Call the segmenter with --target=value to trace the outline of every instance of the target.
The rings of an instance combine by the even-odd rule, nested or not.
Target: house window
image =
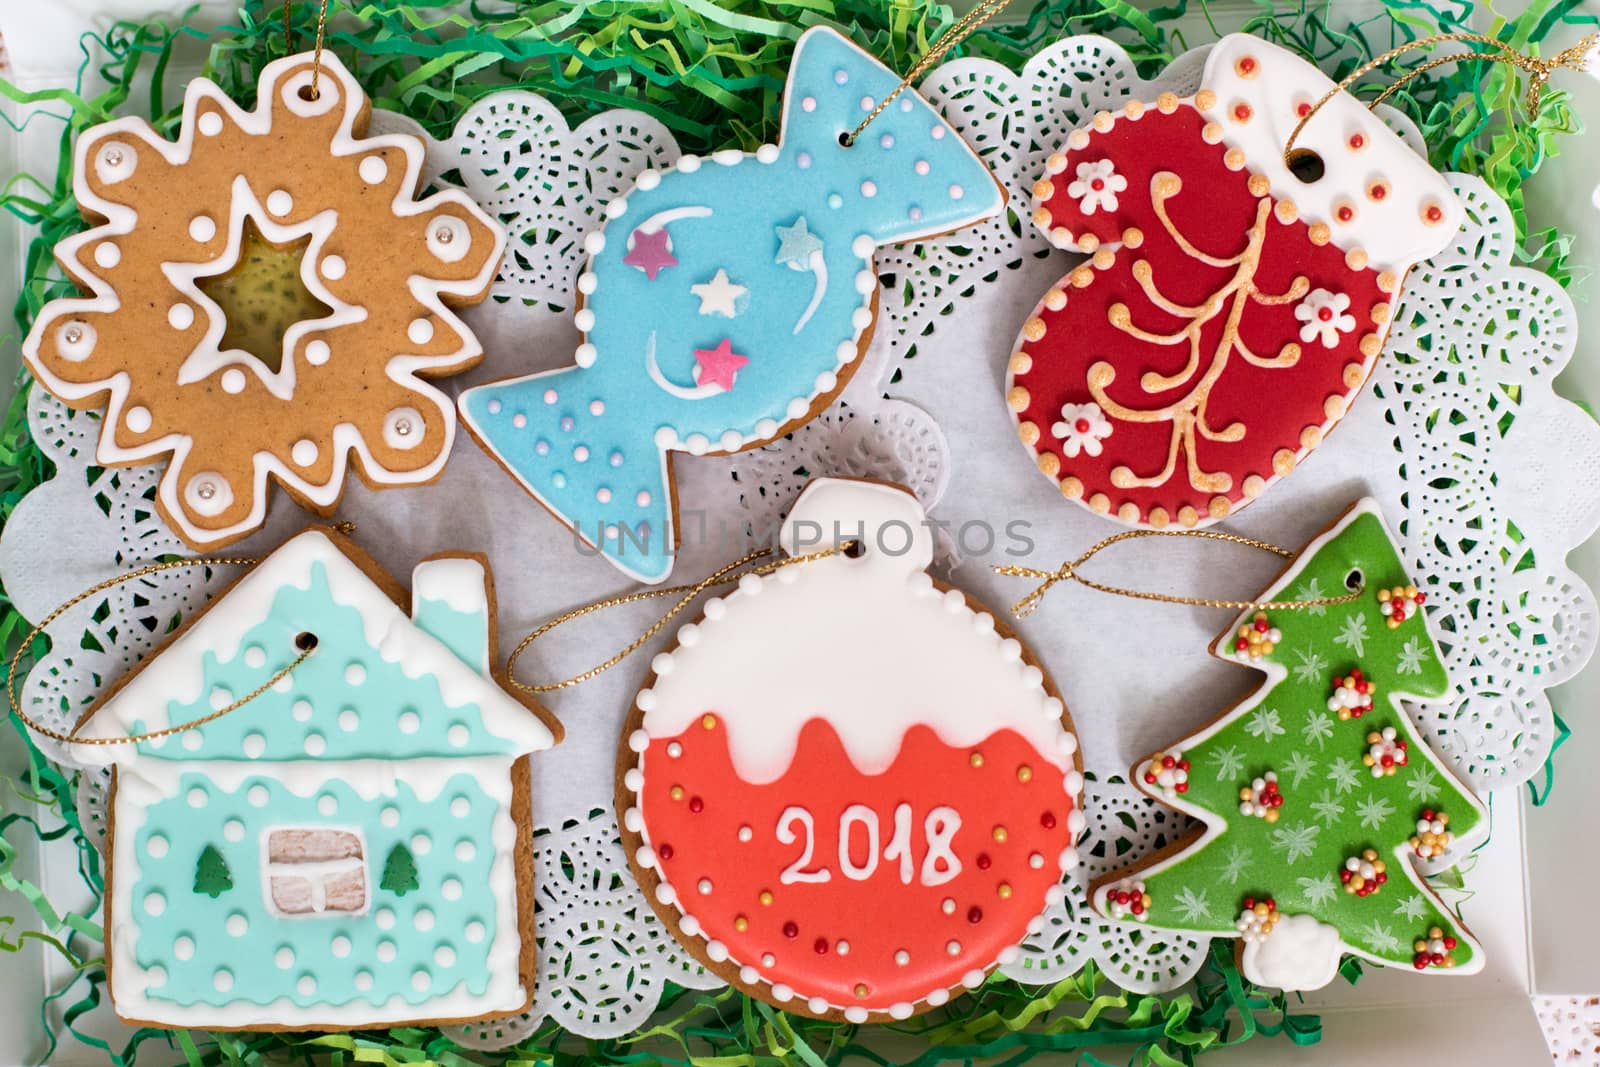
[[[268,908],[281,915],[304,916],[327,914],[347,915],[364,913],[369,895],[364,845],[360,835],[352,831],[323,828],[278,828],[267,831],[264,840],[265,857],[263,867]]]

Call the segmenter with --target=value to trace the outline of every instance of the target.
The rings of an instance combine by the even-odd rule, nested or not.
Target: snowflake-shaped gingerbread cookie
[[[141,119],[121,119],[88,129],[75,146],[75,195],[92,228],[57,244],[56,257],[86,296],[57,299],[44,306],[23,347],[27,363],[44,387],[75,408],[108,405],[96,452],[100,463],[125,466],[170,456],[157,504],[174,531],[195,548],[216,548],[258,529],[266,514],[269,475],[305,505],[325,513],[337,505],[351,452],[366,483],[378,487],[426,483],[442,471],[456,430],[453,403],[423,379],[461,372],[482,357],[479,342],[450,309],[484,299],[503,252],[504,231],[459,191],[417,198],[425,148],[411,135],[366,136],[370,107],[361,87],[334,57],[324,53],[318,75],[310,55],[289,56],[264,68],[255,109],[245,112],[206,78],[189,82],[177,140],[168,143]],[[276,275],[258,269],[273,254],[285,256]],[[231,287],[240,295],[225,308],[214,296]],[[266,337],[249,352],[240,337]],[[302,290],[285,304],[283,289]],[[277,322],[258,306],[275,306]]]

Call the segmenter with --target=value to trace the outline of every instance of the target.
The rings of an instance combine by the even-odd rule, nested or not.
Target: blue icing
[[[223,662],[208,650],[202,658],[203,684],[193,702],[168,701],[167,720],[174,724],[198,718],[255,690],[299,655],[294,639],[305,630],[317,634],[318,650],[295,669],[284,684],[268,690],[226,716],[173,737],[137,745],[140,754],[163,760],[265,760],[451,757],[518,753],[521,747],[489,732],[477,703],[447,707],[437,677],[426,671],[409,678],[399,662],[388,662],[367,642],[360,611],[333,599],[324,562],[313,563],[307,588],[284,586],[277,591],[267,615],[248,630],[231,657]],[[143,732],[138,723],[129,732]]]
[[[283,996],[300,1006],[383,1003],[395,995],[414,1005],[464,986],[471,995],[483,994],[489,982],[489,950],[496,937],[496,901],[490,885],[492,825],[498,806],[467,773],[452,776],[433,800],[422,802],[404,781],[369,802],[340,780],[328,780],[313,796],[299,797],[270,777],[248,776],[230,793],[201,775],[184,773],[176,796],[151,805],[134,841],[140,874],[131,894],[131,919],[138,931],[133,953],[141,968],[157,968],[147,995],[185,1005],[267,1004]],[[277,915],[268,907],[263,867],[268,829],[350,829],[363,837],[368,906],[364,914]],[[403,842],[415,859],[418,887],[401,895],[380,888],[386,856]],[[198,859],[208,844],[222,854],[232,885],[215,897],[193,890]]]
[[[483,612],[457,612],[447,601],[417,599],[413,607],[413,620],[418,627],[440,641],[465,663],[480,671],[487,666],[488,648],[487,618]]]
[[[873,283],[862,275],[876,246],[961,227],[999,211],[1003,196],[973,152],[920,96],[903,92],[848,149],[838,143],[901,79],[830,30],[812,30],[802,38],[791,70],[781,147],[727,161],[707,160],[643,178],[603,229],[604,246],[591,257],[580,324],[587,336],[577,366],[467,390],[459,404],[468,426],[532,494],[624,569],[648,581],[670,572],[674,533],[667,451],[724,451],[773,438],[783,424],[804,416],[816,396],[833,391],[829,384],[867,324]]]

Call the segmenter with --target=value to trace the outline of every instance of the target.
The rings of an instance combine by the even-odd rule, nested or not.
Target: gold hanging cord
[[[1013,615],[1020,618],[1032,614],[1051,587],[1060,582],[1073,581],[1100,592],[1142,600],[1182,605],[1243,610],[1299,610],[1349,603],[1362,596],[1363,588],[1360,584],[1345,595],[1295,600],[1262,601],[1218,599],[1180,596],[1104,584],[1085,577],[1077,569],[1102,550],[1121,542],[1144,537],[1193,537],[1252,547],[1270,552],[1287,559],[1295,558],[1295,552],[1267,542],[1239,535],[1206,530],[1163,530],[1137,529],[1122,532],[1102,539],[1078,557],[1053,571],[1013,565],[995,566],[994,571],[1002,576],[1023,577],[1039,580],[1041,584],[1011,607]]]
[[[19,663],[34,640],[58,618],[83,601],[105,590],[164,571],[188,568],[255,564],[258,560],[251,558],[224,557],[178,560],[148,565],[130,573],[104,580],[78,594],[52,611],[34,627],[19,644],[9,663],[6,688],[11,710],[29,729],[43,737],[69,744],[94,745],[128,744],[157,740],[192,729],[221,718],[244,706],[287,677],[315,652],[318,644],[316,636],[308,631],[297,638],[298,656],[254,690],[224,707],[201,717],[154,731],[135,735],[111,737],[82,737],[53,730],[34,720],[20,708],[16,690],[16,680]]]
[[[1369,72],[1406,53],[1444,42],[1465,42],[1486,45],[1496,50],[1459,53],[1432,59],[1408,71],[1368,104],[1369,109],[1375,108],[1412,80],[1441,65],[1469,61],[1484,61],[1506,63],[1528,74],[1530,80],[1525,99],[1529,118],[1536,117],[1544,87],[1556,69],[1585,70],[1585,54],[1600,43],[1600,34],[1591,34],[1549,59],[1520,53],[1504,42],[1488,35],[1466,32],[1456,32],[1430,36],[1392,48],[1357,68],[1315,102],[1294,127],[1284,146],[1283,155],[1285,166],[1292,166],[1291,156],[1297,139],[1307,124],[1323,106]]]
[[[309,99],[318,99],[318,86],[323,48],[330,0],[321,0],[316,27],[311,81],[309,87]],[[293,54],[293,40],[291,10],[293,0],[283,0],[283,18],[286,54]]]
[[[843,138],[844,147],[852,147],[861,134],[899,95],[914,84],[931,67],[1007,5],[1011,0],[979,0],[975,7],[954,24],[909,70],[894,90],[887,94],[854,129]]]
[[[509,656],[506,670],[508,683],[527,693],[540,694],[575,686],[597,676],[620,662],[650,640],[702,593],[719,585],[735,583],[747,574],[765,576],[788,566],[807,563],[842,553],[851,553],[857,542],[852,540],[808,554],[781,558],[755,566],[756,562],[773,555],[773,548],[757,550],[724,565],[697,583],[649,589],[605,599],[567,612],[541,625],[522,639]],[[656,598],[680,594],[680,598],[668,611],[631,643],[602,663],[582,673],[559,682],[531,685],[517,679],[514,672],[517,660],[536,640],[565,623],[605,609]]]

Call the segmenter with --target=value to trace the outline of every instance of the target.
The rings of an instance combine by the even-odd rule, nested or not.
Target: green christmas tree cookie
[[[1240,968],[1253,983],[1291,990],[1317,988],[1332,980],[1344,952],[1386,966],[1459,975],[1482,969],[1482,949],[1422,882],[1413,860],[1438,857],[1486,821],[1484,808],[1426,745],[1401,702],[1443,698],[1451,688],[1421,608],[1426,596],[1412,585],[1375,502],[1367,498],[1309,544],[1258,601],[1297,601],[1335,597],[1359,586],[1363,595],[1345,604],[1243,613],[1212,647],[1216,655],[1256,667],[1267,674],[1267,682],[1209,726],[1133,767],[1131,778],[1142,790],[1203,822],[1203,829],[1143,865],[1097,881],[1091,889],[1095,909],[1113,919],[1242,940]]]

